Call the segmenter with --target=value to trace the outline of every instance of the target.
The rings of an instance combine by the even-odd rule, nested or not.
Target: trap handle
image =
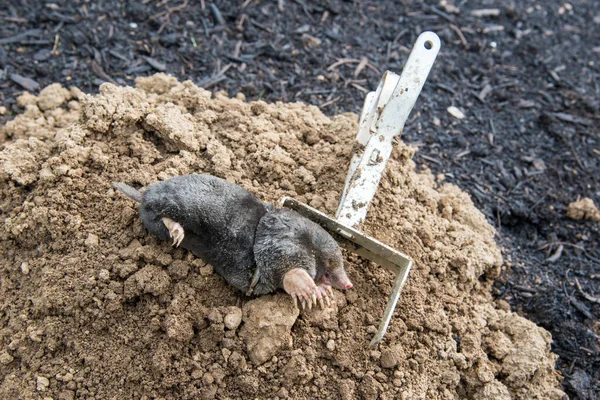
[[[401,134],[408,117],[413,108],[436,58],[441,45],[439,37],[434,32],[424,32],[418,38],[399,78],[388,72],[384,76],[374,96],[366,99],[361,118],[357,140],[360,145],[367,144],[358,163],[356,156],[352,159],[346,184],[336,216],[337,220],[346,226],[358,226],[366,217],[367,211],[376,191],[393,148],[393,138]]]

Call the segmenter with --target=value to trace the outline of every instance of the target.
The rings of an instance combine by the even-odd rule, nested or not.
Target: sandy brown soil
[[[109,398],[357,398],[447,399],[470,398],[561,399],[560,377],[553,368],[556,357],[550,352],[551,334],[510,311],[507,302],[493,302],[489,289],[503,262],[494,240],[495,232],[464,192],[424,171],[416,172],[412,157],[416,150],[399,141],[363,230],[413,257],[416,262],[384,341],[373,352],[367,349],[391,287],[391,274],[348,254],[347,270],[356,288],[344,294],[337,292],[335,305],[326,310],[298,311],[284,294],[251,300],[231,289],[200,260],[146,235],[133,204],[110,188],[113,180],[140,186],[183,173],[203,172],[221,176],[246,187],[263,200],[272,202],[288,194],[332,214],[342,189],[356,127],[356,115],[324,116],[317,108],[300,104],[269,104],[212,94],[191,84],[161,75],[137,80],[137,89],[104,84],[98,96],[84,96],[77,90],[51,86],[36,96],[24,95],[19,100],[26,110],[2,129],[8,142],[0,154],[0,212],[3,218],[0,249],[0,398],[104,399]]]

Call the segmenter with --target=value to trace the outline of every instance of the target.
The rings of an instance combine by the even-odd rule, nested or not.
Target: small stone
[[[169,264],[168,269],[169,274],[178,279],[182,279],[186,277],[188,275],[189,269],[188,264],[185,262],[181,260],[175,260]]]
[[[311,35],[305,33],[305,34],[302,35],[301,39],[304,45],[309,48],[315,48],[321,45],[322,41],[319,39]]]
[[[328,350],[333,351],[335,350],[336,345],[334,340],[333,339],[329,339],[326,345],[326,346]]]
[[[208,276],[212,274],[213,274],[213,266],[211,265],[207,265],[205,266],[200,268],[200,275],[203,276]]]
[[[281,387],[279,391],[277,392],[277,396],[283,399],[287,399],[289,397],[289,393],[287,389],[285,387]]]
[[[230,356],[232,352],[228,349],[226,348],[222,348],[224,349],[221,349],[222,354],[225,361],[226,362],[228,362]]]
[[[67,390],[60,392],[58,396],[58,400],[71,400],[75,399],[75,393],[71,390]]]
[[[312,145],[316,144],[320,141],[320,137],[317,132],[313,131],[310,131],[304,134],[304,140],[308,145]]]
[[[21,271],[24,275],[28,275],[30,271],[29,264],[26,262],[22,262],[21,267],[20,265]]]
[[[496,302],[498,309],[508,312],[510,311],[510,304],[504,300],[501,300],[501,299]]]
[[[221,312],[216,308],[212,308],[209,312],[207,316],[207,317],[212,324],[219,324],[223,323],[223,316]]]
[[[37,378],[37,390],[40,391],[45,391],[49,385],[50,383],[47,377],[39,376]]]
[[[534,159],[532,162],[533,167],[537,170],[539,171],[543,171],[546,169],[546,165],[544,161],[543,160],[538,158],[539,159]]]
[[[42,341],[41,334],[42,336],[43,332],[42,330],[34,330],[30,332],[28,336],[33,341],[39,343]]]
[[[287,364],[281,371],[287,382],[293,382],[303,384],[307,383],[313,379],[313,374],[309,366],[305,357],[298,355],[294,355]]]
[[[192,379],[198,379],[202,378],[203,374],[203,371],[200,369],[195,369],[192,373],[191,375]]]
[[[451,106],[447,108],[448,113],[452,115],[454,117],[458,119],[463,119],[465,116],[463,112],[461,110],[454,106]]]
[[[237,329],[241,323],[243,314],[241,308],[235,307],[230,307],[224,319],[224,323],[226,328],[232,330]]]
[[[67,373],[61,376],[57,376],[57,379],[62,381],[66,383],[67,383],[73,380],[74,376],[72,373],[68,372]]]
[[[98,246],[99,240],[98,236],[94,234],[90,233],[89,233],[87,239],[86,237],[85,243],[86,247],[94,247]]]
[[[238,370],[246,370],[247,366],[247,363],[245,357],[236,351],[233,351],[230,356],[228,361],[231,366],[232,366]]]
[[[102,281],[108,281],[110,278],[110,272],[106,269],[101,269],[98,274],[99,279]]]
[[[383,368],[391,369],[395,367],[399,364],[400,359],[404,357],[404,353],[400,345],[396,345],[389,348],[382,349],[380,363]]]
[[[15,359],[5,350],[1,352],[0,353],[0,364],[5,365],[10,363]]]
[[[202,378],[202,380],[205,385],[209,385],[213,383],[214,382],[214,378],[211,374],[207,372],[207,374],[206,372]]]
[[[0,106],[0,115],[2,115],[6,114],[7,110],[6,107],[2,106]]]
[[[167,336],[172,339],[183,342],[189,341],[193,338],[194,334],[193,326],[191,322],[183,315],[169,315],[165,321],[165,325]]]
[[[243,308],[243,318],[244,324],[238,335],[245,340],[249,359],[256,365],[262,364],[279,353],[282,348],[292,345],[291,329],[299,314],[299,309],[295,307],[289,295],[281,293],[263,296],[246,303]]]

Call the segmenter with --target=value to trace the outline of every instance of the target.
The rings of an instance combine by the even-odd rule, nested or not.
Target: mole
[[[341,250],[334,238],[318,224],[290,209],[276,207],[262,202],[246,189],[215,176],[204,174],[187,174],[149,185],[141,191],[123,183],[113,183],[113,187],[139,204],[140,217],[146,229],[161,240],[172,240],[174,247],[180,246],[213,266],[214,270],[230,284],[247,295],[263,295],[281,288],[291,296],[296,304],[311,308],[318,303],[324,308],[324,300],[328,305],[333,294],[331,286],[343,291],[353,287],[345,271]]]

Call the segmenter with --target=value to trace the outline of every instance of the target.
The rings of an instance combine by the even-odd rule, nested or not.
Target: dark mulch
[[[250,1],[205,1],[171,0],[134,2],[102,1],[49,2],[8,0],[0,10],[0,99],[10,112],[0,118],[0,124],[15,110],[15,98],[24,88],[34,92],[55,81],[94,93],[103,81],[132,84],[135,77],[162,71],[191,80],[209,89],[243,93],[250,99],[301,101],[317,105],[330,115],[343,111],[360,112],[366,89],[373,90],[385,69],[400,72],[415,39],[424,29],[437,32],[444,45],[405,131],[404,140],[422,147],[416,160],[467,190],[499,231],[506,261],[505,272],[495,286],[496,295],[551,332],[568,393],[575,399],[598,398],[600,375],[600,306],[592,297],[600,298],[600,228],[598,223],[572,221],[565,217],[567,204],[580,197],[590,197],[600,206],[600,2],[592,0],[574,2],[571,8],[561,1],[515,2],[454,0],[458,15],[440,2],[378,0],[374,1],[308,0]],[[463,120],[454,119],[445,109],[454,104],[467,114]],[[498,15],[476,16],[471,11],[499,7]]]

